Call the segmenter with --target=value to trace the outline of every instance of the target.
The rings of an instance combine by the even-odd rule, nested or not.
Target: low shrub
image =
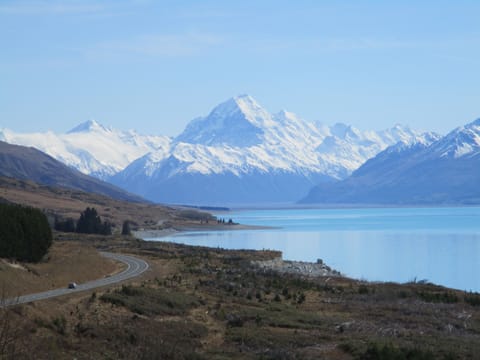
[[[196,298],[187,294],[173,291],[168,291],[164,289],[157,289],[145,287],[124,286],[121,289],[102,295],[100,299],[105,302],[118,306],[123,306],[136,313],[146,315],[182,315],[189,309],[198,305]]]

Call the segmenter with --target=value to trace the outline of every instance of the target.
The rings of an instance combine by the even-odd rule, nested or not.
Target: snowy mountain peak
[[[406,151],[410,149],[412,150],[417,149],[423,149],[428,147],[434,143],[442,138],[442,136],[434,132],[424,132],[426,133],[419,134],[407,139],[402,139],[397,143],[387,148],[385,151],[386,154],[397,153],[401,153]]]
[[[90,120],[79,125],[66,134],[56,134],[50,131],[42,133],[21,134],[6,130],[0,133],[0,138],[9,143],[14,144],[34,147],[44,152],[58,160],[84,173],[104,179],[120,171],[136,159],[152,151],[165,152],[169,150],[171,139],[161,136],[145,136],[132,132],[123,132],[103,126],[94,120]]]
[[[102,125],[96,121],[92,119],[80,124],[69,131],[68,130],[67,134],[81,133],[85,132],[100,131],[110,131]]]
[[[247,108],[261,108],[261,107],[255,99],[251,96],[247,94],[242,94],[232,98],[239,106],[243,106]]]
[[[217,119],[226,119],[232,117],[240,117],[249,122],[254,126],[261,127],[271,124],[271,115],[263,108],[259,104],[254,98],[249,95],[240,95],[230,99],[214,108],[209,116],[214,116],[219,118]]]
[[[347,125],[343,123],[336,123],[331,129],[331,134],[341,139],[354,138],[360,138],[361,136],[361,132],[357,129],[350,125]]]
[[[456,129],[448,134],[435,145],[435,154],[440,157],[453,158],[459,158],[467,155],[472,156],[480,153],[480,119],[477,120]]]
[[[465,126],[467,128],[469,128],[480,127],[480,118],[479,118],[475,120]]]
[[[195,119],[189,123],[183,133],[178,136],[175,140],[178,142],[207,145],[211,146],[226,145],[238,147],[246,147],[255,145],[260,143],[266,128],[274,126],[274,122],[271,115],[264,109],[249,95],[240,95],[224,102],[214,108],[207,117]]]

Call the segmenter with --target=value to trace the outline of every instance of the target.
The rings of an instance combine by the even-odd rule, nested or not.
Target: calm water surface
[[[351,277],[375,281],[385,281],[404,282],[426,279],[435,283],[463,290],[480,291],[480,207],[468,207],[466,208],[393,208],[371,209],[303,209],[242,211],[216,215],[245,224],[273,226],[279,228],[264,230],[232,231],[220,231],[185,233],[160,239],[185,244],[234,249],[274,249],[282,251],[284,259],[310,261],[322,259],[330,266]]]

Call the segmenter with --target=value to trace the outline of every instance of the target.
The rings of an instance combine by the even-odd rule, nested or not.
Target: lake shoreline
[[[283,259],[283,252],[279,251],[280,256],[270,260],[266,260],[252,261],[251,264],[257,271],[262,272],[272,271],[281,274],[292,274],[309,277],[317,277],[334,276],[343,277],[344,275],[339,271],[328,266],[320,258],[316,262],[302,261],[298,261]],[[166,237],[173,236],[184,233],[192,233],[208,231],[229,231],[252,230],[268,230],[275,229],[277,227],[248,225],[240,224],[189,224],[170,228],[133,231],[132,235],[145,241],[162,241],[161,239]],[[244,249],[248,251],[260,251],[256,249]],[[201,245],[194,245],[188,244],[188,246],[201,247]]]
[[[186,223],[158,232],[139,234],[144,239],[161,239],[170,236],[165,240],[196,246],[230,249],[274,249],[281,252],[285,261],[296,261],[314,263],[319,258],[334,269],[349,277],[371,281],[406,283],[415,279],[425,279],[430,282],[455,289],[480,292],[480,283],[471,270],[477,268],[477,260],[474,255],[479,248],[480,240],[478,220],[480,216],[480,208],[400,208],[327,210],[323,209],[299,210],[262,210],[244,211],[228,214],[239,223],[265,226],[242,225]],[[251,229],[262,229],[262,231],[247,231]]]
[[[176,225],[173,227],[162,229],[145,229],[132,231],[132,235],[143,240],[151,240],[157,238],[162,238],[178,234],[192,232],[227,231],[254,230],[265,230],[278,229],[278,227],[237,224],[208,224],[188,224]]]

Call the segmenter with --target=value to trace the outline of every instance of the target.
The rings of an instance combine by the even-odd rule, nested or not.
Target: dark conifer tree
[[[40,210],[32,208],[14,205],[0,204],[0,257],[14,258],[19,260],[35,262],[41,260],[48,250],[52,242],[52,235],[49,223],[47,217]]]
[[[95,208],[91,208],[87,207],[85,211],[81,213],[80,217],[77,223],[76,232],[80,233],[93,234],[102,234],[104,229],[100,217],[97,212]]]
[[[122,229],[122,235],[129,235],[131,234],[130,223],[128,220],[126,220],[123,222]]]

